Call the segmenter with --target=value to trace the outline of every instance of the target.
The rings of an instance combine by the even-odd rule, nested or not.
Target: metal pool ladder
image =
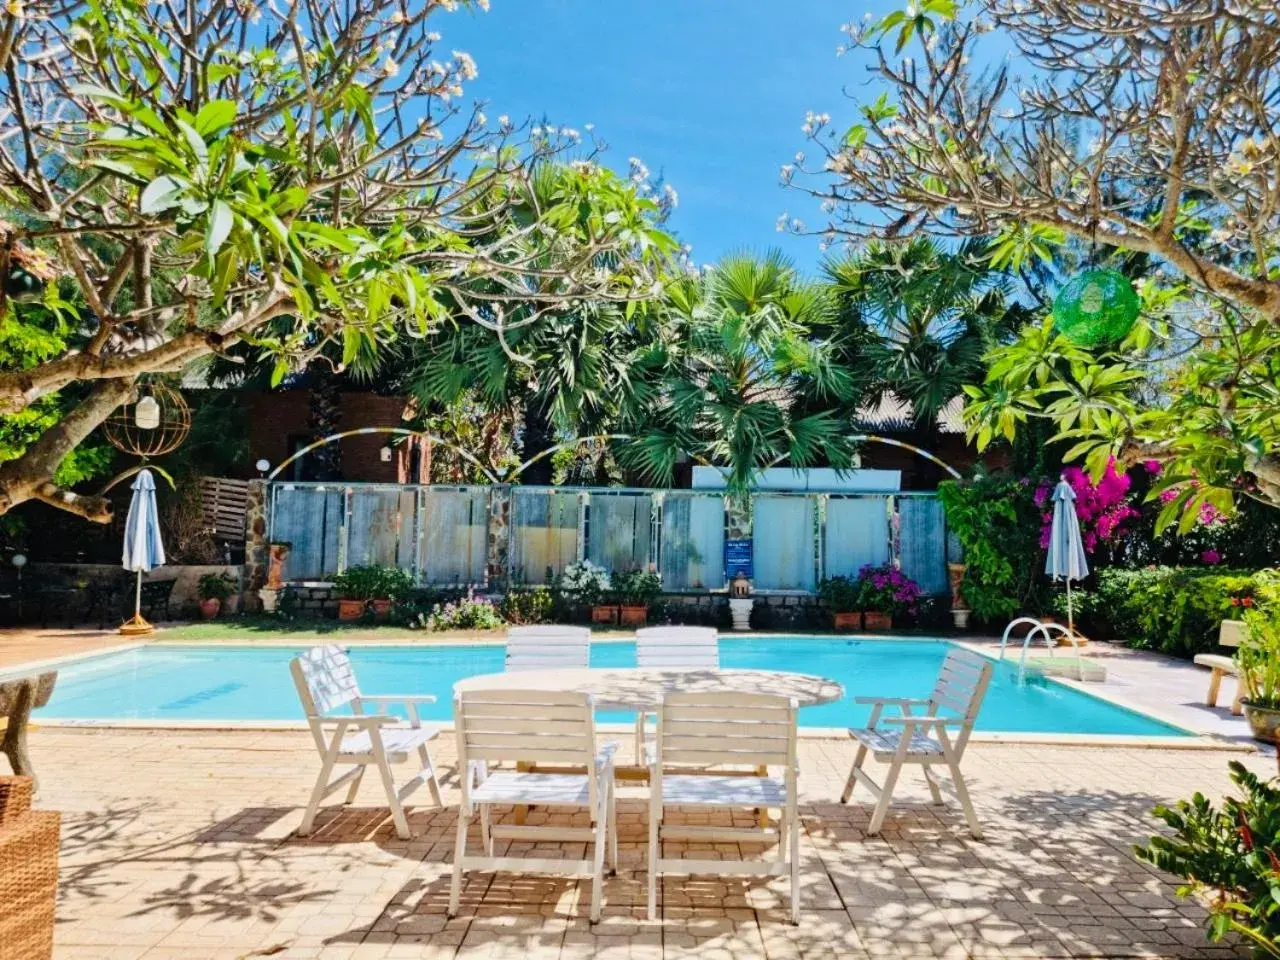
[[[1010,622],[1003,633],[1000,645],[999,659],[1003,660],[1011,632],[1022,623],[1032,625],[1023,639],[1018,669],[1018,679],[1020,683],[1024,678],[1027,654],[1034,637],[1038,634],[1042,636],[1051,653],[1056,646],[1050,632],[1055,630],[1066,636],[1071,644],[1075,657],[1079,681],[1084,682],[1084,665],[1077,637],[1069,630],[1060,624],[1047,622],[1025,615]]]

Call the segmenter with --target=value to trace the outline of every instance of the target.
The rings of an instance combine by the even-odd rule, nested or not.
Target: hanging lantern
[[[1074,278],[1063,287],[1054,301],[1053,312],[1055,326],[1066,337],[1083,346],[1094,346],[1118,342],[1126,336],[1133,327],[1138,317],[1140,308],[1138,297],[1129,279],[1119,272],[1108,270],[1089,270]]]
[[[185,440],[191,425],[190,408],[177,390],[158,380],[145,383],[139,387],[140,395],[135,403],[122,406],[105,421],[103,428],[107,438],[118,450],[144,458],[155,457],[171,452]]]

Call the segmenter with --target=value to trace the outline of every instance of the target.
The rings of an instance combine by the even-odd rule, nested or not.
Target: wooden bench
[[[27,747],[27,729],[31,711],[46,704],[51,696],[57,676],[56,670],[41,674],[0,681],[0,720],[5,722],[0,749],[8,758],[15,775],[35,778]]]
[[[1237,678],[1237,686],[1231,709],[1232,714],[1239,715],[1243,712],[1241,702],[1245,692],[1243,682],[1239,679],[1238,668],[1233,656],[1221,654],[1199,654],[1194,657],[1194,664],[1210,668],[1211,674],[1206,699],[1207,706],[1216,707],[1223,677],[1229,675]],[[1246,636],[1246,626],[1242,621],[1225,620],[1220,624],[1219,639],[1220,646],[1234,648],[1239,646]]]

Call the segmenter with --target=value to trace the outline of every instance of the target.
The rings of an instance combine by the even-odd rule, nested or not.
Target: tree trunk
[[[340,377],[323,358],[313,362],[308,370],[309,396],[309,426],[313,442],[332,435],[340,429],[341,407]],[[334,441],[318,448],[307,455],[311,460],[313,479],[321,481],[334,481],[342,479],[342,469],[340,441]]]
[[[527,406],[525,413],[521,449],[521,462],[527,463],[534,457],[555,445],[556,441],[555,427],[547,418],[545,409],[538,406]],[[517,480],[522,483],[533,485],[551,485],[553,474],[552,456],[545,456],[529,466]]]

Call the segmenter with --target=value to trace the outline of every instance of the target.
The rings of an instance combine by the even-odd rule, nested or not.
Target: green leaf
[[[165,175],[155,179],[145,188],[140,198],[139,205],[140,212],[144,214],[151,214],[163,211],[177,205],[186,185],[173,177]]]
[[[223,199],[215,199],[212,204],[207,225],[205,247],[207,252],[211,257],[216,255],[229,235],[234,225],[234,215],[229,205]]]
[[[230,100],[212,100],[204,105],[194,119],[193,127],[196,132],[206,139],[226,128],[233,123],[237,113],[237,104]]]

